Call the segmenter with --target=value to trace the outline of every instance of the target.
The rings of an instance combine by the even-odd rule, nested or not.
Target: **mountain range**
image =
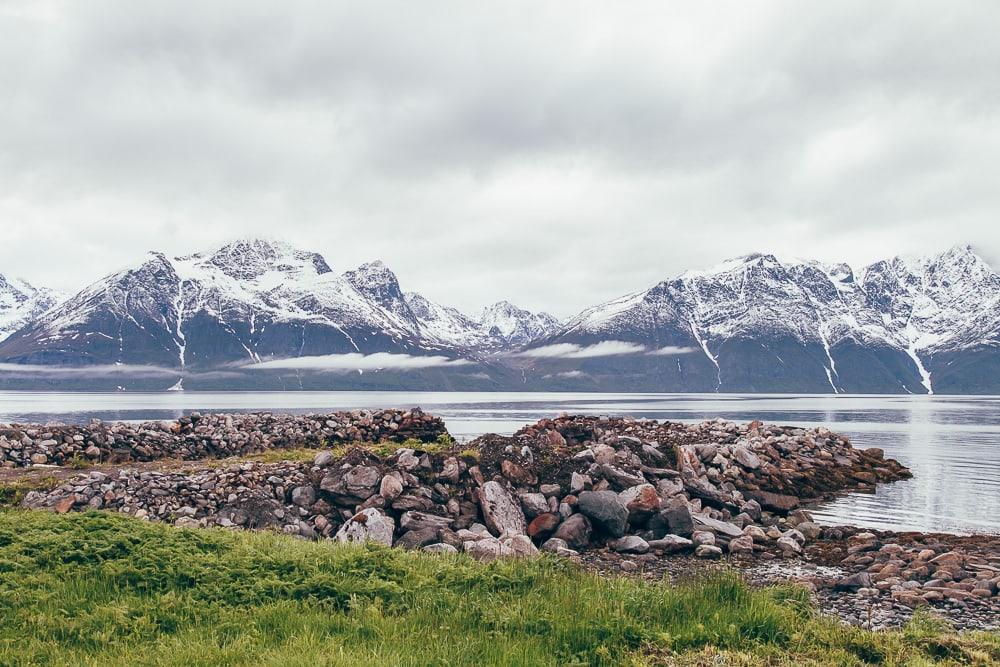
[[[333,388],[837,393],[1000,393],[1000,277],[970,246],[959,246],[927,258],[893,258],[861,268],[754,253],[703,271],[690,271],[646,289],[593,307],[563,323],[547,313],[533,313],[502,301],[472,316],[402,289],[395,274],[379,260],[338,274],[321,255],[279,241],[245,238],[205,252],[176,257],[152,251],[139,263],[111,274],[69,297],[0,276],[0,386],[46,388],[328,389]]]

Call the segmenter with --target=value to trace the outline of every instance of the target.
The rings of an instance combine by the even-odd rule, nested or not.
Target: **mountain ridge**
[[[109,275],[68,298],[24,319],[24,326],[0,342],[0,362],[28,366],[157,366],[185,373],[225,375],[272,360],[379,354],[410,369],[356,370],[359,376],[381,373],[379,382],[398,387],[470,386],[474,388],[737,392],[860,393],[980,393],[1000,390],[1000,276],[968,244],[925,257],[894,257],[861,267],[757,253],[730,259],[708,269],[686,271],[649,288],[588,308],[565,322],[500,301],[471,316],[403,289],[396,275],[379,259],[338,274],[323,256],[276,240],[250,238],[176,258],[152,251],[142,262]],[[455,363],[453,368],[431,368],[430,356]],[[371,376],[353,381],[370,387]],[[420,363],[399,360],[422,356]]]
[[[1000,276],[969,246],[957,246],[928,258],[909,260],[899,257],[874,263],[857,272],[845,264],[826,264],[812,260],[780,260],[772,254],[754,253],[729,260],[707,270],[685,272],[650,288],[589,308],[536,346],[614,339],[642,343],[652,347],[672,346],[702,350],[704,364],[695,364],[697,373],[716,371],[716,387],[699,382],[701,390],[755,391],[751,370],[762,371],[758,362],[741,370],[735,356],[754,357],[746,347],[766,339],[775,367],[788,363],[777,349],[789,352],[799,365],[818,370],[799,390],[818,391],[817,377],[836,393],[874,388],[889,392],[932,393],[934,373],[948,373],[934,357],[1000,341]],[[893,380],[858,382],[854,366],[872,364],[871,373],[887,373]],[[982,331],[993,333],[984,340]]]

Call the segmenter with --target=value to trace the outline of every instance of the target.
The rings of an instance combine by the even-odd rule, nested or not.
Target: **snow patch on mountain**
[[[522,309],[506,301],[501,301],[483,309],[478,318],[478,322],[487,335],[505,346],[521,346],[549,335],[559,328],[561,322],[546,312],[535,313]]]
[[[756,253],[728,260],[706,270],[686,272],[646,290],[585,310],[540,345],[567,338],[644,340],[657,338],[664,330],[685,331],[718,371],[718,388],[724,385],[724,370],[716,350],[727,341],[792,339],[822,350],[826,379],[833,393],[841,390],[835,350],[843,343],[898,350],[911,359],[927,393],[933,392],[933,377],[927,366],[927,358],[943,352],[996,344],[1000,339],[1000,276],[969,246],[957,246],[932,257],[899,257],[878,262],[857,271],[844,263],[835,264]]]
[[[43,313],[56,305],[65,298],[61,293],[45,288],[36,287],[23,280],[6,277],[0,273],[0,342],[13,333],[38,317]]]
[[[495,332],[451,307],[439,305],[415,293],[404,294],[395,274],[381,261],[369,262],[338,275],[320,254],[304,251],[278,240],[243,238],[203,252],[174,258],[155,252],[149,253],[141,264],[116,272],[82,290],[60,307],[34,321],[31,331],[4,352],[20,360],[57,356],[58,360],[121,363],[151,354],[159,364],[174,364],[183,371],[194,363],[200,366],[237,361],[262,363],[269,358],[351,352],[432,355],[444,352],[453,356],[489,354],[511,343],[529,342],[532,331],[549,331],[550,316],[537,315],[509,306],[509,320]]]

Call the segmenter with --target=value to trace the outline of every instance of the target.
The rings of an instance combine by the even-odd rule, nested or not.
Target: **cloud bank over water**
[[[117,376],[136,378],[176,377],[181,375],[180,371],[163,367],[139,365],[101,365],[72,367],[6,363],[0,363],[0,374],[5,374],[29,376],[34,375],[57,377],[91,377],[95,378]]]
[[[455,359],[439,355],[431,356],[419,356],[389,353],[377,353],[366,355],[358,353],[348,353],[269,360],[241,367],[253,371],[272,370],[300,370],[339,372],[387,370],[396,370],[400,371],[462,366],[472,362],[464,359]]]
[[[512,355],[516,357],[531,358],[560,359],[581,359],[638,354],[648,350],[645,346],[624,341],[610,340],[586,346],[569,343],[560,343],[523,351]]]

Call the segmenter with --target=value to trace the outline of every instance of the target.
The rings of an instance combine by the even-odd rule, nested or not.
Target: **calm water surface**
[[[141,394],[0,392],[0,421],[85,421],[93,417],[108,420],[169,419],[191,411],[246,411],[265,410],[299,412],[359,408],[419,406],[444,418],[451,433],[460,440],[489,432],[508,434],[527,423],[562,412],[694,421],[717,417],[742,421],[757,419],[781,424],[824,425],[850,436],[856,447],[880,447],[912,469],[914,479],[880,486],[876,494],[850,494],[816,509],[817,520],[827,523],[844,523],[896,530],[1000,533],[1000,397],[835,396],[672,394],[368,392],[207,393],[189,392]]]

